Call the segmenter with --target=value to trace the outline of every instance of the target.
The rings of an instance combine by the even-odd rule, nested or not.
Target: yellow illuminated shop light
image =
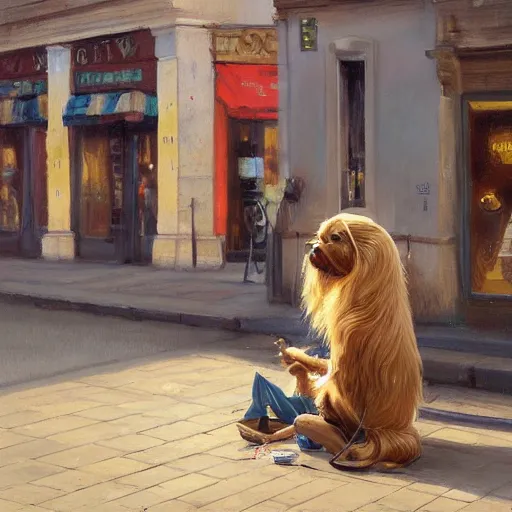
[[[469,104],[473,111],[503,111],[512,110],[512,101],[470,101]]]

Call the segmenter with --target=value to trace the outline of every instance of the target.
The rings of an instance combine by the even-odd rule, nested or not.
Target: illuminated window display
[[[512,209],[512,102],[470,101],[469,117],[470,141],[470,242],[471,264],[471,289],[473,293],[497,295],[512,295],[512,223],[511,219]]]

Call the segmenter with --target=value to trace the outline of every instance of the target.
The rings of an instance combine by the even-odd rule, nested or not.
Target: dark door
[[[37,257],[40,253],[41,236],[45,233],[47,222],[46,162],[46,129],[42,127],[9,127],[0,129],[0,252],[5,255],[19,255],[27,257]]]
[[[140,231],[145,211],[140,205],[139,194],[142,184],[146,189],[151,180],[147,177],[157,170],[151,159],[156,157],[156,134],[129,128],[121,123],[117,125],[80,128],[78,137],[75,163],[78,170],[76,181],[75,214],[74,228],[77,235],[78,255],[84,259],[110,261],[121,263],[140,263],[151,259],[144,251],[145,233]],[[152,195],[144,190],[145,197]]]

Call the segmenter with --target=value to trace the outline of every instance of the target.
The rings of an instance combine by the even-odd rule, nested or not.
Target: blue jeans
[[[297,417],[302,414],[319,414],[313,399],[295,394],[288,398],[283,391],[277,386],[266,379],[256,372],[253,384],[252,393],[252,403],[244,416],[244,420],[258,419],[262,417],[268,416],[267,407],[270,407],[275,415],[283,422],[292,425]],[[319,450],[323,447],[304,436],[299,434],[297,437],[297,444],[301,450]]]

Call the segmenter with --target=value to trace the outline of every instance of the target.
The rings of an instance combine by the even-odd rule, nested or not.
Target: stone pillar
[[[221,238],[214,235],[214,127],[215,79],[211,51],[211,31],[197,22],[193,23],[189,20],[177,21],[176,31],[179,65],[178,86],[179,114],[179,146],[180,150],[178,186],[178,228],[179,236],[176,260],[176,266],[180,268],[189,268],[192,264],[194,246],[192,232],[192,199],[194,202],[195,247],[197,268],[208,269],[222,268],[224,261],[223,244]]]
[[[460,296],[460,266],[459,255],[456,242],[458,230],[460,197],[457,192],[457,125],[455,120],[461,115],[452,97],[441,95],[439,114],[439,156],[438,205],[438,222],[439,236],[448,242],[439,247],[438,268],[438,282],[440,286],[438,298],[440,310],[444,312],[445,320],[455,320],[457,316]]]
[[[42,252],[43,258],[51,260],[69,260],[74,258],[75,254],[74,236],[70,228],[71,199],[70,160],[69,147],[68,128],[63,125],[63,113],[70,95],[71,64],[70,49],[62,46],[52,46],[47,49],[48,55],[48,126],[46,147],[47,151],[48,207],[48,232],[42,239]]]
[[[157,230],[158,234],[154,241],[153,250],[153,265],[174,268],[177,263],[178,241],[178,188],[179,166],[178,99],[178,63],[176,53],[176,37],[175,28],[154,32],[156,38],[155,53],[158,59],[157,78],[158,112],[158,160],[157,164],[158,188],[158,211]]]

